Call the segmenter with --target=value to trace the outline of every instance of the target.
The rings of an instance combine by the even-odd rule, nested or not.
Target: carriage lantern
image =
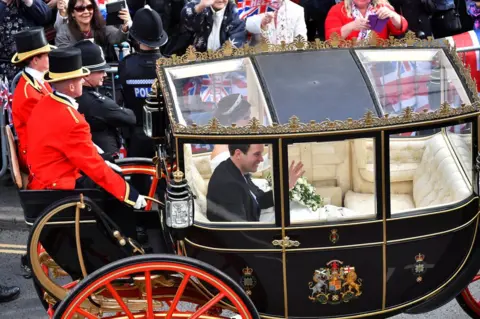
[[[168,227],[180,229],[189,227],[189,226],[193,225],[194,215],[194,207],[193,196],[185,179],[183,178],[184,174],[180,171],[173,172],[173,180],[170,180],[168,184],[165,196],[165,200],[166,222]]]
[[[143,129],[146,136],[152,138],[157,139],[161,139],[165,136],[166,120],[166,116],[164,106],[163,98],[161,94],[157,97],[156,93],[153,91],[148,94],[143,109]],[[155,125],[151,124],[155,122]]]

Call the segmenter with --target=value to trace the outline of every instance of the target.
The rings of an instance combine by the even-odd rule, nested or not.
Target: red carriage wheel
[[[480,318],[480,300],[475,297],[472,292],[471,287],[472,284],[480,279],[480,273],[475,276],[470,285],[466,288],[456,297],[457,301],[462,308],[470,317],[478,319]]]
[[[59,305],[54,315],[53,319],[94,318],[143,318],[147,319],[162,318],[225,318],[260,319],[259,315],[250,299],[239,285],[224,273],[206,263],[187,257],[155,254],[130,257],[117,261],[99,269],[80,282]],[[141,292],[136,294],[131,291],[132,282],[140,282]],[[154,281],[160,276],[165,279],[161,286]]]

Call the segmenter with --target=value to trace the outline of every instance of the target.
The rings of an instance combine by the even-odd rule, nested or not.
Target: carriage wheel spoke
[[[204,305],[189,318],[191,319],[196,319],[198,318],[205,313],[223,298],[226,295],[222,292],[221,292],[218,294],[212,299],[207,303]]]
[[[87,318],[88,319],[100,319],[97,316],[93,315],[90,313],[86,311],[81,308],[79,308],[76,310],[76,314],[77,313]]]
[[[145,286],[147,302],[147,319],[154,319],[153,304],[152,284],[151,279],[151,275],[150,271],[146,271],[145,274]]]
[[[132,314],[121,298],[118,294],[117,292],[110,283],[107,283],[106,286],[109,291],[115,299],[119,304],[122,309],[128,317],[130,319],[134,319],[133,315]]]
[[[177,305],[180,300],[182,296],[186,286],[190,278],[190,274],[185,274],[183,279],[177,291],[174,299],[170,306],[169,312],[167,314],[166,319],[171,319],[173,314],[176,309]]]

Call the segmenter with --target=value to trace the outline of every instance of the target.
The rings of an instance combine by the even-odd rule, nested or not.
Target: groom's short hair
[[[250,144],[230,144],[228,145],[229,151],[231,156],[233,156],[236,150],[239,149],[242,153],[246,154],[248,151],[250,147]]]

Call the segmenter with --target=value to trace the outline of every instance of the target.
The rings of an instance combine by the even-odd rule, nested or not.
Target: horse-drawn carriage
[[[479,100],[474,83],[454,49],[408,36],[402,40],[372,38],[358,44],[337,39],[307,44],[299,40],[290,45],[276,46],[267,44],[239,49],[227,45],[217,52],[198,53],[190,48],[184,56],[158,60],[157,78],[144,108],[146,134],[157,141],[157,156],[153,159],[125,159],[124,175],[145,174],[152,176],[151,202],[147,210],[133,211],[98,190],[54,191],[23,191],[21,173],[15,174],[27,221],[33,223],[27,249],[39,296],[52,318],[333,318],[388,317],[400,312],[421,313],[435,309],[459,295],[476,275],[480,265],[478,231],[478,176]],[[214,151],[232,144],[263,145],[263,163],[251,178],[258,188],[273,191],[273,207],[262,210],[258,221],[228,221],[228,210],[224,221],[209,220],[209,183],[216,166]],[[236,123],[212,117],[221,98],[236,94],[242,97],[222,114],[231,114],[245,100],[248,105]],[[303,163],[305,174],[293,189],[289,190],[289,165],[294,161]],[[147,228],[148,239],[138,237],[137,224]],[[409,69],[416,70],[410,77],[397,75]],[[14,143],[10,143],[12,164],[15,169]]]

